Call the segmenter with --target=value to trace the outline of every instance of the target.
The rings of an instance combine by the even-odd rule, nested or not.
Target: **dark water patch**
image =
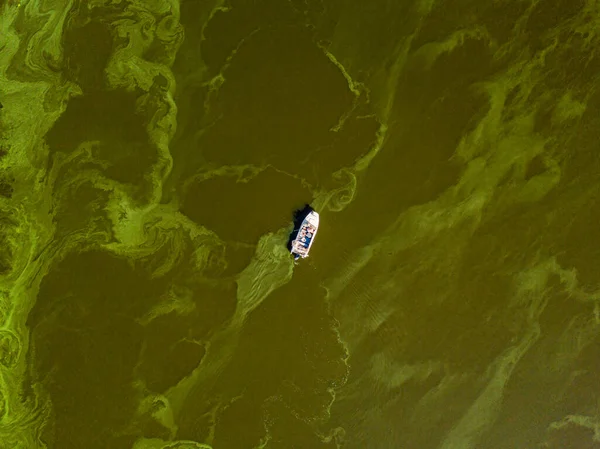
[[[189,420],[194,423],[182,429],[180,426],[177,437],[183,440],[191,440],[201,442],[207,442],[214,438],[214,428],[219,411],[223,408],[223,404],[217,396],[213,401],[210,400],[204,403],[195,403],[194,416]]]
[[[519,113],[519,102],[522,101],[523,95],[525,95],[523,91],[523,86],[518,84],[511,88],[506,94],[504,101],[504,105],[502,113],[505,122],[509,122],[514,120],[516,115]]]
[[[7,155],[9,151],[10,143],[6,137],[4,137],[8,135],[9,129],[5,121],[2,120],[2,111],[0,108],[0,161]]]
[[[165,287],[164,281],[150,281],[135,271],[124,261],[99,252],[68,255],[43,281],[37,301],[28,318],[27,324],[32,332],[32,343],[36,356],[34,370],[37,382],[42,380],[53,404],[52,428],[53,448],[118,447],[120,437],[113,441],[116,435],[129,436],[124,440],[131,441],[131,431],[127,429],[137,406],[133,389],[134,371],[143,342],[143,329],[136,321],[156,300]]]
[[[551,241],[554,237],[552,231],[556,230],[549,225],[555,213],[552,203],[555,198],[553,192],[549,193],[546,198],[536,203],[514,203],[507,205],[503,195],[509,195],[501,187],[497,189],[495,198],[499,204],[498,209],[489,208],[485,211],[484,220],[475,233],[473,243],[479,246],[487,261],[494,263],[506,274],[511,274],[515,270],[533,263],[532,255],[545,248],[552,247]]]
[[[517,366],[522,365],[527,368],[534,368],[532,372],[513,372],[504,391],[502,407],[497,415],[494,426],[478,446],[484,449],[509,449],[517,447],[547,447],[542,444],[546,430],[545,426],[554,420],[561,418],[560,406],[555,402],[556,396],[555,392],[561,388],[560,383],[543,377],[533,377],[539,372],[533,361],[524,364],[521,360]]]
[[[144,436],[144,438],[157,438],[168,442],[171,438],[172,430],[161,423],[151,414],[158,412],[166,406],[160,400],[153,403],[153,407],[145,413],[140,413],[137,418],[134,424],[139,430],[139,434]],[[133,443],[126,447],[125,443],[126,439],[121,442],[117,439],[114,446],[117,448],[129,448],[133,447]],[[177,446],[163,446],[171,448]]]
[[[479,17],[486,8],[486,5],[474,0],[468,0],[463,2],[460,8],[457,8],[455,2],[447,1],[435,4],[430,13],[426,16],[422,22],[418,32],[412,43],[412,48],[418,48],[424,44],[443,41],[449,37],[453,32],[470,27],[476,24],[481,24]],[[465,14],[465,10],[469,10],[469,14]]]
[[[217,177],[189,186],[181,210],[185,214],[193,220],[217,233],[222,239],[255,244],[261,236],[267,233],[276,231],[291,224],[291,215],[296,204],[301,204],[311,198],[309,192],[295,179],[271,169],[267,169],[246,183],[236,182],[236,178]]]
[[[440,386],[444,379],[445,373],[441,370],[437,370],[424,377],[417,376],[417,378],[408,379],[405,383],[403,383],[400,389],[401,390],[400,397],[405,408],[416,408],[421,400],[423,399],[430,393]],[[418,448],[423,446],[414,446]]]
[[[434,200],[449,187],[457,182],[460,172],[460,166],[449,160],[453,149],[423,146],[419,141],[420,137],[432,139],[433,133],[427,129],[407,129],[412,135],[405,134],[398,130],[392,131],[384,148],[373,161],[366,176],[358,187],[355,199],[351,205],[342,212],[344,225],[353,235],[352,239],[357,246],[364,244],[383,231],[404,211],[411,206]],[[363,231],[358,234],[353,230],[357,224]],[[445,155],[440,149],[448,151]]]
[[[525,27],[525,31],[533,36],[542,36],[547,32],[554,29],[560,24],[565,22],[577,15],[585,4],[585,0],[557,0],[553,1],[537,1],[528,19]]]
[[[339,13],[343,4],[338,0],[333,0],[325,3],[320,0],[289,0],[296,15],[299,16],[298,21],[315,30],[315,41],[319,41],[323,42],[326,39],[330,39],[336,24]]]
[[[63,36],[64,62],[65,66],[63,72],[67,79],[79,85],[85,93],[103,88],[105,81],[104,70],[113,51],[113,40],[109,26],[100,21],[92,21],[78,25],[77,22],[81,22],[84,18],[72,18]]]
[[[505,303],[510,299],[510,278],[506,277],[498,279],[494,272],[484,274],[472,273],[467,270],[466,276],[462,277],[463,282],[471,282],[476,285],[466,291],[457,294],[454,301],[447,304],[442,309],[442,313],[450,317],[449,322],[439,324],[448,330],[448,341],[441,343],[437,350],[442,350],[445,358],[454,366],[459,368],[482,367],[501,354],[511,342],[515,335],[515,330],[505,324],[507,320],[511,321],[512,313],[505,311]]]
[[[234,313],[236,305],[236,292],[234,284],[226,284],[220,287],[202,284],[184,286],[172,286],[173,292],[177,297],[187,297],[193,304],[193,309],[182,313],[174,312],[158,316],[144,326],[144,345],[138,370],[139,374],[146,382],[147,387],[152,391],[162,393],[190,374],[200,363],[206,352],[206,344],[213,332],[225,325]],[[170,298],[164,298],[163,302],[168,302]]]
[[[173,167],[168,179],[165,184],[165,194],[164,201],[168,202],[180,187],[181,180],[187,178],[197,171],[205,162],[202,153],[202,148],[200,144],[200,140],[206,126],[210,126],[205,123],[205,117],[204,102],[208,93],[208,88],[191,81],[186,85],[179,86],[180,93],[175,97],[178,106],[177,129],[169,147],[173,161]]]
[[[81,254],[71,254],[54,268],[42,283],[40,295],[35,307],[30,314],[28,323],[32,326],[41,325],[49,325],[51,330],[55,327],[80,331],[87,327],[94,328],[102,328],[116,316],[133,320],[143,315],[156,301],[168,281],[164,279],[151,281],[132,268],[128,261],[100,252],[86,252]],[[44,317],[58,315],[56,326],[45,322]]]
[[[255,253],[255,246],[243,246],[245,247],[238,246],[230,242],[226,247],[225,251],[227,266],[225,270],[222,274],[224,276],[231,276],[242,272],[247,267]]]
[[[329,146],[318,148],[305,163],[307,167],[302,172],[309,180],[321,185],[329,178],[334,170],[339,168],[352,166],[358,159],[368,153],[372,146],[375,145],[380,124],[375,117],[358,117],[354,115],[346,120],[341,130],[337,132]],[[319,163],[314,163],[311,159],[315,159]],[[313,168],[313,173],[309,170]]]
[[[515,28],[519,19],[523,16],[530,5],[525,2],[500,1],[491,3],[484,6],[477,2],[478,6],[482,7],[482,11],[478,15],[479,18],[478,23],[483,23],[493,39],[500,45],[510,42],[515,38]]]
[[[423,54],[416,53],[407,69],[406,74],[398,86],[398,100],[396,104],[401,108],[404,104],[402,100],[406,100],[413,105],[418,97],[425,102],[422,106],[426,107],[437,98],[447,95],[457,88],[466,89],[475,83],[481,82],[494,74],[500,68],[495,66],[492,52],[486,40],[466,36],[462,42],[457,41],[455,47],[448,51],[440,52],[434,61],[427,61],[428,53],[436,47],[432,47],[431,50],[421,47]],[[427,62],[432,62],[431,66],[426,66]],[[415,47],[415,52],[419,49]]]
[[[175,193],[182,178],[185,179],[198,170],[204,162],[199,143],[200,136],[214,118],[206,118],[209,111],[205,109],[205,102],[208,97],[210,88],[209,84],[210,78],[205,71],[204,58],[201,50],[203,39],[203,27],[198,26],[198,22],[208,20],[210,13],[211,5],[201,2],[187,1],[181,3],[181,12],[180,23],[184,27],[185,37],[180,46],[174,61],[172,70],[176,80],[177,88],[174,94],[174,99],[177,105],[177,128],[169,147],[173,161],[173,169],[165,185],[164,201],[169,202]]]
[[[288,171],[300,174],[311,183],[325,182],[330,173],[351,162],[364,151],[363,142],[355,141],[362,138],[362,129],[370,120],[355,120],[336,134],[329,131],[350,105],[351,97],[346,81],[338,70],[312,41],[311,32],[298,28],[282,28],[279,24],[276,29],[261,33],[270,35],[265,37],[253,36],[240,46],[240,52],[234,57],[232,66],[225,74],[225,84],[220,87],[221,94],[212,94],[210,118],[204,108],[208,89],[199,77],[206,75],[199,71],[193,73],[194,59],[202,56],[197,51],[198,45],[186,37],[175,65],[175,72],[178,78],[178,131],[171,145],[174,158],[174,168],[170,182],[186,177],[215,156],[218,162],[230,163],[255,162],[271,162]],[[236,20],[237,12],[216,13],[212,20]],[[217,48],[223,43],[223,39],[213,41],[209,39],[202,44]],[[192,40],[201,38],[192,31]]]
[[[245,394],[238,398],[234,398],[224,409],[219,415],[214,437],[214,447],[219,447],[235,449],[244,449],[250,447],[254,447],[265,435],[265,431],[263,423],[264,416],[260,409],[257,409],[257,398],[253,397],[248,398]],[[237,429],[233,433],[231,429]]]
[[[3,178],[5,179],[0,179],[0,196],[10,199],[11,198],[14,191],[13,185],[11,185],[15,182],[15,178],[11,179]],[[0,157],[1,159],[1,154]]]
[[[180,46],[173,64],[173,71],[177,81],[178,90],[177,95],[181,94],[181,88],[187,85],[190,80],[192,79],[199,84],[210,80],[211,76],[205,73],[205,64],[202,46],[203,48],[204,34],[208,28],[201,25],[209,20],[213,5],[205,2],[189,1],[182,1],[180,7],[180,24],[184,27],[185,37]],[[213,18],[218,18],[220,13],[216,12]],[[221,37],[227,40],[227,35]]]
[[[12,269],[14,254],[14,242],[11,235],[14,230],[19,225],[15,222],[7,215],[0,211],[0,276],[8,274]]]
[[[220,88],[216,114],[223,113],[223,118],[212,127],[201,140],[204,155],[209,161],[225,165],[251,163],[259,165],[270,163],[298,173],[301,162],[310,161],[312,167],[320,164],[319,157],[311,158],[316,149],[331,142],[333,137],[329,130],[351,106],[352,97],[345,79],[336,66],[313,44],[307,31],[299,28],[288,27],[259,31],[245,42],[225,74],[226,83]]]
[[[327,13],[324,19],[325,24],[331,26],[332,33],[329,39],[323,25],[318,27],[320,35],[333,42],[333,48],[341,48],[343,57],[341,61],[355,80],[365,81],[377,70],[386,68],[398,55],[398,49],[403,40],[409,37],[419,25],[420,15],[412,2],[324,2]]]
[[[45,386],[52,400],[54,412],[53,420],[55,428],[55,448],[78,448],[82,447],[105,448],[107,442],[113,438],[114,433],[125,432],[137,405],[131,385],[134,380],[132,363],[138,355],[141,345],[139,332],[131,320],[115,317],[109,327],[84,330],[72,330],[62,329],[47,334],[43,337],[44,341],[36,340],[37,353],[40,358],[53,358],[53,372],[51,380]],[[60,348],[63,354],[57,353],[56,348]],[[89,398],[94,398],[91,404]]]
[[[542,155],[538,154],[528,162],[525,173],[524,180],[527,181],[534,177],[542,174],[546,172],[547,168]]]
[[[394,111],[395,126],[388,131],[388,140],[372,163],[366,176],[359,187],[356,200],[346,214],[351,215],[353,210],[360,214],[347,220],[352,221],[362,221],[369,216],[369,234],[377,234],[406,208],[433,200],[458,181],[462,168],[451,159],[461,138],[475,126],[476,121],[487,108],[488,99],[470,86],[472,82],[491,73],[489,66],[475,64],[472,59],[490,61],[490,55],[484,43],[476,41],[467,41],[464,45],[445,55],[439,57],[429,71],[416,62],[399,82]],[[373,196],[379,200],[372,201]]]
[[[395,129],[390,135],[384,148],[373,161],[366,175],[358,186],[355,198],[351,205],[341,212],[336,219],[339,225],[333,239],[338,242],[351,239],[353,248],[358,248],[371,241],[395,221],[402,212],[412,206],[434,200],[449,187],[457,182],[460,172],[460,167],[449,159],[449,155],[431,153],[424,155],[431,149],[422,147],[404,147],[403,136]]]
[[[112,90],[114,91],[94,92],[83,96],[70,98],[66,111],[57,120],[46,136],[46,141],[52,151],[62,151],[69,152],[75,149],[82,141],[101,140],[107,147],[101,156],[111,161],[128,153],[127,148],[132,145],[147,143],[147,135],[145,129],[145,125],[136,114],[136,101],[138,96],[123,90]]]
[[[255,31],[261,28],[286,25],[291,25],[295,23],[293,12],[288,3],[281,2],[274,0],[264,0],[257,2],[253,2],[246,0],[233,0],[230,11],[217,11],[204,29],[205,40],[201,41],[201,51],[202,57],[209,69],[212,77],[221,71],[226,61],[241,43]]]
[[[56,122],[46,136],[46,140],[52,152],[56,151],[71,152],[82,142],[99,140],[100,144],[94,150],[94,158],[111,164],[104,172],[117,181],[131,184],[134,191],[143,193],[148,188],[143,176],[157,159],[156,149],[149,143],[146,131],[146,121],[135,113],[137,96],[122,90],[114,91],[94,92],[84,96],[71,98],[65,112]]]
[[[600,219],[600,193],[595,187],[577,201],[576,205],[569,207],[570,213],[560,219],[562,227],[561,237],[558,242],[561,249],[557,257],[559,264],[566,269],[573,268],[577,270],[577,280],[587,288],[597,288],[599,282],[595,268],[600,261],[600,242],[595,231],[595,225]]]
[[[235,283],[225,283],[218,287],[201,284],[194,287],[193,292],[193,299],[196,305],[194,312],[191,315],[193,323],[189,326],[190,338],[197,340],[203,340],[208,338],[213,332],[226,324],[233,315],[237,305],[236,292],[237,287]]]
[[[570,349],[577,354],[567,354],[565,356],[576,355],[575,361],[570,366],[569,374],[560,391],[560,408],[563,412],[563,416],[579,414],[586,416],[593,416],[598,406],[598,396],[590,392],[595,392],[600,381],[600,362],[597,355],[600,350],[600,340],[598,336],[592,337],[588,334],[590,327],[590,321],[594,319],[589,314],[585,316],[579,316],[574,319],[575,331],[571,333]]]
[[[291,410],[279,401],[273,400],[265,405],[265,411],[269,417],[268,422],[271,423],[269,447],[273,449],[303,448],[326,449],[336,449],[344,446],[335,443],[342,443],[342,437],[334,437],[329,441],[324,441],[316,435],[316,430],[314,426],[302,420]]]
[[[592,173],[596,173],[599,168],[599,162],[597,156],[597,130],[600,125],[598,118],[600,111],[600,93],[593,94],[589,100],[585,111],[580,119],[573,123],[570,129],[566,129],[560,135],[560,140],[561,146],[571,149],[561,156],[561,180],[559,186],[570,191],[574,189],[588,189],[584,184],[593,185],[594,183]]]
[[[201,384],[190,396],[183,411],[180,426],[180,437],[195,439],[204,431],[198,428],[194,418],[197,414],[195,410],[206,407],[206,401],[212,402],[211,398],[220,397],[225,404],[232,402],[232,409],[225,420],[218,420],[215,434],[226,447],[249,447],[257,444],[259,436],[264,434],[262,418],[265,399],[278,396],[303,419],[312,420],[322,415],[329,402],[326,390],[329,381],[338,380],[345,373],[343,361],[344,352],[333,329],[334,323],[327,310],[323,292],[310,280],[311,272],[306,270],[296,272],[304,279],[295,279],[275,292],[250,314],[240,336],[239,345],[230,364],[221,372],[217,386],[210,392],[204,391]],[[289,434],[288,447],[293,447],[297,439],[292,429],[285,429]],[[233,421],[245,423],[237,426],[234,436],[229,430]],[[200,402],[199,397],[207,398]]]
[[[0,391],[0,418],[3,419],[7,415],[8,407],[8,402],[3,391],[1,389]]]
[[[264,393],[271,391],[286,379],[295,383],[300,387],[318,386],[317,376],[330,379],[344,374],[339,369],[343,364],[344,350],[338,341],[337,336],[333,330],[334,322],[327,309],[323,291],[316,285],[305,282],[311,275],[310,271],[302,270],[302,277],[287,284],[263,302],[249,317],[241,339],[240,347],[231,368],[230,375],[243,368],[248,374],[260,371],[264,373],[260,377],[248,376],[251,388]],[[224,380],[232,388],[237,388],[232,377]],[[287,305],[285,310],[280,307],[281,301],[285,301]],[[268,329],[264,327],[265,322],[273,324]],[[319,413],[315,407],[309,413]],[[294,407],[301,407],[301,403],[294,403]],[[310,388],[306,388],[305,394],[310,394]],[[259,347],[264,349],[256,352]]]
[[[190,340],[190,327],[194,324],[189,317],[182,317],[173,312],[169,314],[157,317],[145,326],[144,339],[144,347],[141,355],[142,361],[139,368],[139,374],[146,382],[146,386],[152,391],[161,393],[175,385],[182,379],[193,371],[204,357],[205,349],[203,342]]]
[[[600,68],[600,57],[591,51],[589,43],[579,34],[575,34],[570,30],[564,30],[555,38],[562,44],[546,54],[544,58],[544,75],[542,84],[538,86],[539,95],[547,94],[550,89],[560,93],[570,90],[578,97],[582,98],[588,95],[592,87],[597,81]]]
[[[133,447],[136,441],[140,437],[137,435],[116,435],[108,442],[106,448],[109,449],[127,449]]]
[[[167,67],[170,67],[174,61],[180,45],[184,37],[183,30],[177,17],[177,20],[171,11],[157,18],[156,27],[160,30],[153,38],[147,49],[144,50],[142,57],[144,60]],[[164,36],[168,33],[168,37]]]
[[[229,12],[218,11],[207,25],[204,32],[205,39],[202,43],[202,57],[213,75],[221,70],[226,61],[240,44],[254,32],[259,29],[298,24],[298,18],[290,4],[272,0],[251,1],[245,0],[233,0]]]
[[[439,413],[432,412],[427,414],[427,418],[422,420],[420,428],[416,429],[413,422],[418,421],[413,418],[420,412],[421,400],[427,401],[427,395],[434,394],[441,386],[446,373],[437,372],[430,375],[424,380],[408,380],[401,388],[399,398],[394,407],[390,408],[389,412],[404,416],[411,416],[413,419],[407,419],[398,427],[399,439],[408,447],[416,447],[424,449],[440,447],[442,436],[451,426],[453,416],[446,415],[446,406],[443,412]],[[460,408],[453,404],[448,411],[456,413]]]

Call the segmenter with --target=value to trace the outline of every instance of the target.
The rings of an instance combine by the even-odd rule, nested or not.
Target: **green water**
[[[260,0],[200,1],[2,0],[0,4],[0,449],[321,449],[555,449],[600,447],[600,278],[599,213],[600,189],[600,3],[595,0],[457,0],[375,1]],[[286,247],[293,211],[309,202],[321,213],[321,225],[309,258],[294,266]]]

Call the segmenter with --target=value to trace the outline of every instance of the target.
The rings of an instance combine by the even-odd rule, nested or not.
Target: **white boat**
[[[295,260],[308,257],[310,249],[312,245],[319,226],[319,214],[314,210],[307,214],[307,215],[303,220],[296,237],[291,243],[291,254],[293,254]]]

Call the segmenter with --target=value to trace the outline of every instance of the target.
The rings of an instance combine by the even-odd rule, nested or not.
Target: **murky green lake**
[[[600,206],[600,3],[594,0],[344,0],[21,0],[0,0],[0,449],[579,449],[600,447]],[[295,265],[286,247],[294,210],[311,203],[322,219],[309,258]]]

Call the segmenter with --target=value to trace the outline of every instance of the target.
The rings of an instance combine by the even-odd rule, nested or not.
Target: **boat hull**
[[[293,255],[295,260],[308,257],[311,248],[318,230],[319,224],[319,215],[316,211],[312,211],[303,219],[295,239],[291,243],[291,254]]]

